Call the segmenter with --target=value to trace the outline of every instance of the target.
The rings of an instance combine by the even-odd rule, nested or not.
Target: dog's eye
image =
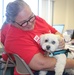
[[[45,42],[48,42],[48,39],[46,39]]]
[[[57,42],[53,41],[52,40],[52,44],[55,44]]]

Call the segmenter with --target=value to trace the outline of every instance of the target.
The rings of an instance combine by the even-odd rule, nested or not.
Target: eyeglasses
[[[27,20],[24,20],[22,24],[21,22],[21,24],[15,21],[14,22],[21,26],[25,26],[28,25],[29,21],[31,24],[35,19],[35,15],[33,14],[34,15]]]

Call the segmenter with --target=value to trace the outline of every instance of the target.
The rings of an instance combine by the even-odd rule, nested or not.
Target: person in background
[[[71,35],[71,38],[73,41],[74,37],[74,29],[73,32]]]
[[[11,24],[9,29],[7,33],[7,35],[5,39],[4,45],[5,47],[5,51],[11,55],[15,54],[19,55],[22,59],[26,61],[26,62],[32,70],[33,70],[34,74],[35,75],[37,74],[39,70],[45,70],[49,71],[47,75],[53,75],[55,74],[54,70],[56,62],[57,62],[55,58],[46,56],[45,57],[44,52],[41,47],[39,41],[39,37],[41,34],[52,33],[56,35],[61,35],[59,36],[63,38],[60,38],[59,43],[59,48],[62,48],[63,50],[64,46],[64,40],[62,35],[55,29],[50,25],[43,19],[38,16],[35,15],[32,11],[28,4],[22,0],[16,0],[14,1],[9,3],[6,8],[6,17],[9,23]],[[64,68],[74,68],[74,60],[72,59],[67,59],[66,67]],[[21,75],[17,73],[15,68],[14,75]],[[65,74],[65,73],[62,75],[67,75],[69,74]]]
[[[74,45],[74,29],[73,32],[71,35],[71,44]]]

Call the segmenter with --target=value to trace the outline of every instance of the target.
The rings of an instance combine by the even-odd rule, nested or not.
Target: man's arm
[[[29,65],[31,69],[36,70],[52,70],[53,71],[55,67],[56,63],[56,59],[55,58],[51,58],[46,56],[44,56],[40,53],[39,53],[35,55],[34,56],[30,62]],[[64,68],[74,68],[74,59],[68,59],[66,60],[67,64],[66,62],[66,67]]]
[[[54,68],[56,63],[56,59],[55,58],[51,58],[47,56],[42,55],[44,54],[39,53],[37,55],[36,53],[30,62],[29,65],[33,70],[44,70],[42,69],[49,70],[54,70]]]
[[[60,33],[58,32],[54,33],[57,35],[60,35],[62,37],[64,36]]]

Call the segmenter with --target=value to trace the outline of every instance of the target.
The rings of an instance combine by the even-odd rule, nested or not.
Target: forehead
[[[24,10],[24,8],[20,11],[16,17],[16,19],[15,20],[19,22],[23,21],[24,20],[25,20],[31,16],[32,12],[30,8],[28,7],[27,6]]]
[[[59,39],[55,36],[57,35],[47,34],[44,36],[45,41],[47,39],[50,41],[55,40],[55,41]]]

